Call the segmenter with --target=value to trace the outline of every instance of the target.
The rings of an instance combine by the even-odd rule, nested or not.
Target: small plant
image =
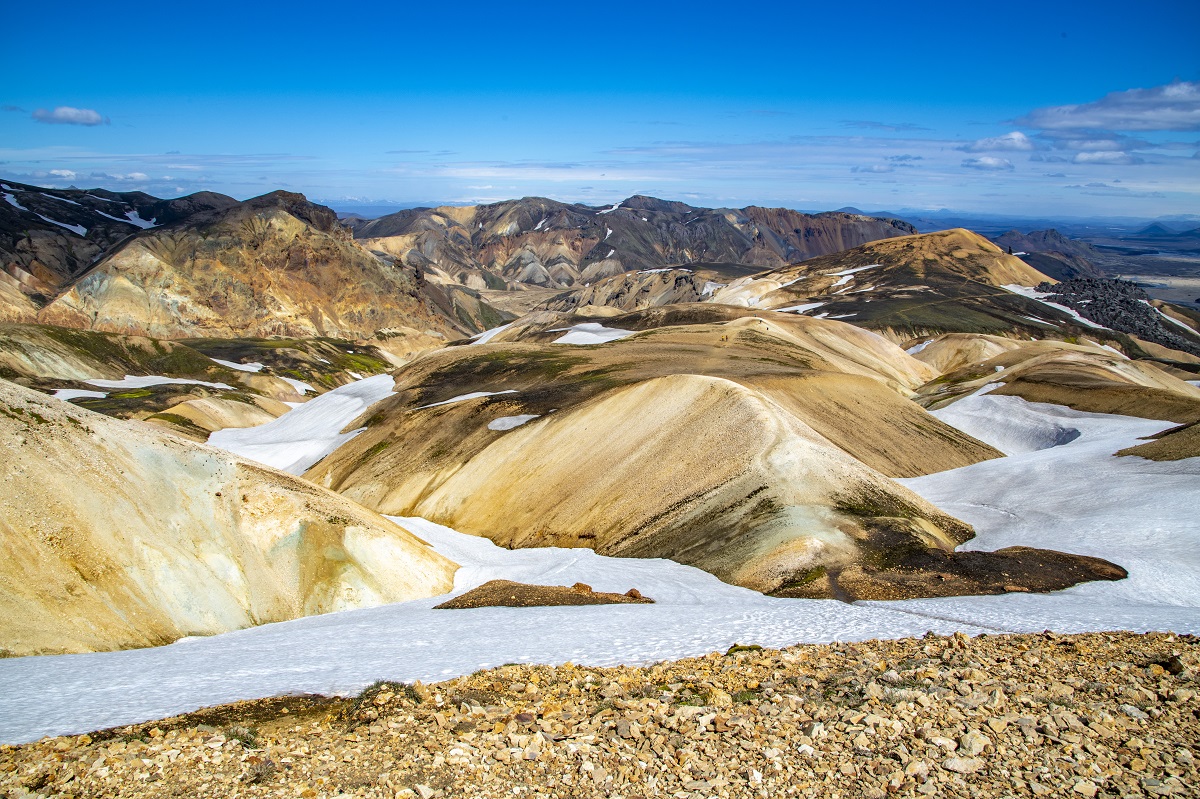
[[[729,656],[739,652],[760,651],[762,650],[762,646],[754,644],[748,645],[742,645],[738,643],[734,643],[727,651],[724,655]]]
[[[246,749],[254,749],[259,748],[260,741],[258,732],[255,728],[239,725],[229,727],[226,731],[227,738],[237,741]]]

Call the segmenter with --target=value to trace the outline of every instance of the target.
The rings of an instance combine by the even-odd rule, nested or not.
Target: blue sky
[[[140,189],[164,197],[208,188],[243,198],[284,187],[317,198],[459,203],[538,195],[597,204],[643,193],[705,205],[781,205],[799,208],[916,208],[1056,216],[1200,214],[1200,2],[1060,3],[1032,3],[562,3],[558,4],[308,3],[11,3],[6,11],[5,79],[0,89],[0,177],[47,185]]]

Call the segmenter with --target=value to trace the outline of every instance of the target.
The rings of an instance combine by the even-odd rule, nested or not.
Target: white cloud
[[[1076,105],[1067,105],[1038,109],[1017,120],[1018,124],[1045,130],[1183,131],[1200,130],[1200,83],[1178,81],[1162,86],[1111,93],[1094,102]]]
[[[876,165],[862,166],[855,166],[851,168],[851,172],[858,173],[887,173],[894,172],[894,167],[890,165]]]
[[[1014,170],[1014,165],[1007,159],[990,156],[982,156],[977,158],[972,158],[963,160],[961,166],[968,168],[986,171],[993,171]]]
[[[1127,165],[1134,165],[1144,163],[1143,159],[1121,151],[1097,151],[1093,152],[1078,152],[1072,161],[1077,164]]]
[[[971,144],[963,146],[962,150],[970,152],[1009,151],[1031,151],[1035,149],[1035,144],[1023,132],[1016,131],[997,137],[979,139]]]
[[[77,173],[71,170],[59,169],[49,170],[49,175],[55,177],[65,180],[73,180],[77,178]]]
[[[48,124],[65,124],[87,126],[95,126],[109,124],[109,119],[103,116],[93,109],[81,109],[65,106],[60,106],[51,111],[39,108],[33,112],[32,118],[36,121]]]

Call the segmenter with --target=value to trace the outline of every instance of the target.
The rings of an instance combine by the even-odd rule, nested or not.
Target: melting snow
[[[606,227],[606,234],[603,240],[607,240],[608,237],[611,236],[612,232],[613,232],[611,228]]]
[[[802,314],[826,304],[825,302],[815,302],[813,303],[809,303],[775,309],[776,311],[783,312],[794,312]]]
[[[73,389],[58,389],[53,392],[53,397],[62,400],[67,401],[78,398],[106,398],[109,393],[89,390]]]
[[[14,195],[6,192],[4,194],[5,200],[11,205],[19,210],[28,211],[26,207],[19,204]]]
[[[47,199],[51,199],[70,204],[82,207],[78,202],[68,199],[68,198],[52,195],[42,193],[41,196]]]
[[[1052,295],[1040,292],[1033,288],[1015,284],[1003,285],[1002,288],[1037,301],[1061,311],[1072,317],[1085,326],[1095,329],[1104,330],[1108,329],[1085,318],[1073,309],[1064,305],[1043,299]],[[1045,321],[1036,320],[1043,324],[1053,324]]]
[[[489,422],[488,429],[495,431],[505,431],[513,429],[541,416],[537,414],[526,414],[514,416],[501,417]]]
[[[46,222],[65,228],[81,236],[86,236],[88,229],[82,226],[60,222],[49,218],[39,213],[35,214]]]
[[[605,256],[606,259],[612,257],[615,253],[615,249],[610,249],[609,253]]]
[[[297,394],[303,395],[309,392],[316,393],[315,389],[309,384],[300,380],[282,376],[277,376],[277,377],[290,385],[294,389]]]
[[[347,369],[347,373],[356,380],[362,380],[366,378],[356,372]]]
[[[535,231],[540,231],[543,226],[547,220],[544,218],[542,218],[533,229]]]
[[[342,429],[376,402],[394,394],[394,378],[384,374],[339,387],[315,398],[262,425],[248,428],[229,428],[213,432],[208,439],[208,443],[234,453],[293,474],[301,474],[314,464],[365,429],[361,428],[343,434]]]
[[[137,376],[127,375],[121,380],[99,379],[90,379],[83,381],[89,384],[104,388],[122,389],[141,388],[167,384],[186,384],[201,385],[221,389],[230,389],[234,387],[224,383],[217,383],[198,380],[157,376]]]
[[[708,296],[712,294],[716,291],[726,286],[726,284],[722,284],[710,281],[707,280],[701,292],[701,296]]]
[[[246,372],[256,373],[260,371],[264,368],[264,364],[259,362],[241,363],[234,362],[217,358],[212,358],[213,361],[219,364],[235,370]]]
[[[922,351],[934,341],[932,338],[907,349],[906,352],[910,355],[914,355]]]
[[[129,222],[143,229],[151,228],[157,226],[156,217],[148,221],[141,218],[136,210],[131,210],[126,213],[126,217]]]
[[[511,389],[494,392],[489,392],[479,391],[453,397],[447,400],[442,401],[418,407],[417,410],[445,405],[483,397],[494,396],[513,393],[517,393],[516,390]]]
[[[613,328],[607,328],[598,323],[582,323],[569,328],[557,329],[548,332],[565,332],[565,334],[552,342],[557,344],[590,345],[604,343],[634,335],[637,331]]]
[[[616,203],[610,208],[603,210],[595,212],[598,214],[607,214],[612,212],[616,210],[621,206],[621,202]]]
[[[1159,316],[1193,335],[1200,332],[1183,322],[1174,318],[1145,300],[1138,300],[1154,310]]]
[[[1085,584],[1062,592],[846,604],[835,601],[775,599],[723,583],[707,573],[668,561],[606,558],[585,549],[505,549],[421,519],[397,520],[461,566],[456,574],[454,595],[494,578],[557,585],[585,582],[598,590],[623,592],[633,586],[657,601],[651,605],[434,611],[442,597],[306,618],[153,648],[91,654],[0,659],[0,681],[21,689],[0,692],[0,741],[14,743],[149,720],[235,700],[304,692],[351,694],[378,679],[433,682],[510,662],[604,665],[639,664],[722,651],[735,641],[779,648],[793,643],[919,636],[929,629],[939,634],[1020,631],[1165,630],[1200,634],[1200,525],[1193,512],[1200,500],[1200,457],[1165,463],[1111,454],[1173,423],[1078,412],[979,393],[934,413],[973,435],[1005,444],[1014,455],[946,472],[899,481],[975,527],[979,535],[966,548],[988,550],[1013,545],[1040,546],[1108,558],[1130,570],[1126,581]],[[309,408],[348,386],[309,402]]]
[[[880,264],[873,264],[864,266],[852,268],[830,274],[829,276],[839,277],[839,280],[832,284],[832,287],[840,286],[845,284],[851,280],[853,274],[880,266]]]
[[[484,344],[503,331],[511,327],[512,323],[502,325],[472,336],[473,344]]]

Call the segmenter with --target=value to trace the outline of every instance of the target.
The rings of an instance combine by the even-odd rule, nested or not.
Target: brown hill
[[[126,241],[39,313],[39,321],[50,324],[168,338],[268,336],[272,335],[364,337],[385,329],[407,327],[453,336],[499,323],[503,318],[464,291],[453,298],[437,287],[426,287],[418,271],[380,259],[356,244],[329,209],[307,202],[302,195],[276,192],[223,209],[196,213],[179,222],[148,230]]]
[[[872,240],[915,232],[906,222],[843,213],[803,214],[783,208],[706,209],[636,195],[612,207],[597,208],[534,197],[488,205],[407,210],[374,220],[353,222],[356,239],[430,272],[432,280],[480,289],[520,289],[528,285],[558,288],[577,287],[626,272],[699,262],[725,262],[772,267],[840,250]]]
[[[996,456],[997,452],[927,415],[903,396],[934,374],[881,337],[849,325],[777,314],[739,317],[733,308],[731,319],[652,328],[629,338],[593,348],[530,342],[560,333],[523,329],[524,341],[457,347],[428,355],[397,372],[397,395],[373,407],[366,431],[310,470],[307,477],[384,513],[421,515],[507,546],[587,546],[609,555],[667,557],[704,568],[729,581],[768,592],[898,547],[951,549],[971,535],[969,529],[883,476],[923,474]],[[480,392],[507,392],[459,402],[454,398]],[[683,306],[679,311],[723,311],[719,306]],[[637,314],[605,321],[617,327]]]
[[[113,420],[0,380],[0,469],[5,487],[0,515],[0,653],[18,655],[105,650],[167,643],[186,635],[205,635],[306,615],[435,595],[450,590],[455,566],[405,530],[347,500],[292,477],[216,450],[158,432],[149,426]]]

